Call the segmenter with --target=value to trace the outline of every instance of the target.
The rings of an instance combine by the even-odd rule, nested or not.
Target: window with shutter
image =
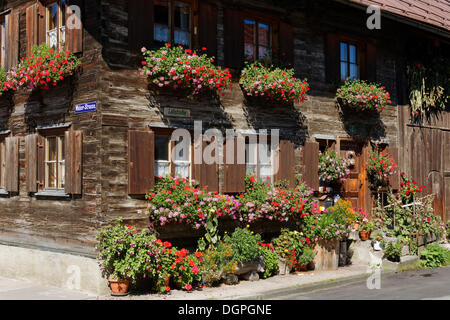
[[[61,48],[66,39],[66,20],[67,0],[55,0],[46,4],[45,16],[46,34],[46,42],[50,47],[57,48]]]
[[[4,61],[5,70],[9,70],[16,65],[19,59],[19,16],[17,10],[13,10],[5,16],[5,24],[6,28],[5,33],[4,42],[2,41],[2,64]],[[3,59],[3,51],[5,55]],[[3,45],[6,47],[3,50]],[[3,40],[3,31],[2,33],[2,38]]]
[[[274,174],[275,174],[273,166],[274,160],[273,158],[274,154],[271,149],[270,141],[260,142],[258,143],[247,140],[245,147],[245,162],[246,174],[256,175],[257,178],[265,181],[272,182],[274,181]]]
[[[276,166],[278,170],[275,176],[275,182],[282,182],[287,183],[287,186],[291,188],[295,188],[296,184],[295,169],[296,165],[295,156],[295,147],[294,143],[288,140],[280,140],[278,150],[280,151],[277,153],[278,157],[278,166]]]
[[[326,55],[326,64],[327,81],[331,83],[338,83],[343,82],[347,79],[359,79],[363,80],[376,81],[376,61],[375,46],[371,43],[363,39],[347,36],[335,34],[327,34]]]
[[[245,191],[245,177],[246,173],[245,156],[237,154],[239,152],[245,152],[245,143],[244,139],[241,140],[237,137],[226,139],[223,150],[224,156],[224,166],[223,183],[221,187],[221,192],[226,193],[236,193]],[[241,143],[244,149],[242,151],[241,148],[242,148]],[[244,158],[243,161],[239,158]]]

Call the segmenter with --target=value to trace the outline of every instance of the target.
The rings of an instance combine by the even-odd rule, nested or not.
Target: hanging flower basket
[[[251,99],[262,100],[272,104],[288,104],[298,101],[303,102],[307,97],[307,93],[309,90],[309,86],[306,80],[300,80],[294,77],[294,69],[286,69],[271,67],[264,67],[259,61],[251,64],[247,64],[242,71],[239,83],[246,97]]]
[[[152,84],[158,88],[172,88],[178,90],[185,90],[188,95],[192,96],[196,95],[205,90],[213,90],[220,93],[227,88],[231,88],[231,74],[228,69],[223,70],[213,64],[214,59],[205,54],[201,54],[189,49],[184,49],[180,46],[173,47],[168,42],[165,46],[155,51],[144,48],[141,50],[144,57],[142,64],[142,68],[139,69],[141,76],[148,77]],[[201,49],[206,52],[206,47]]]
[[[343,85],[337,90],[336,99],[343,112],[344,111],[374,113],[381,113],[387,104],[391,103],[389,91],[388,93],[385,87],[380,86],[360,80],[353,80],[347,79]]]
[[[46,44],[32,47],[32,55],[22,59],[18,65],[14,67],[6,74],[6,78],[1,82],[2,92],[9,90],[15,91],[21,89],[35,89],[37,88],[46,90],[57,85],[58,83],[74,73],[81,63],[80,59],[67,50],[54,50]]]
[[[386,187],[389,183],[389,177],[397,172],[397,165],[393,159],[388,153],[384,152],[379,152],[372,150],[366,164],[366,168],[369,180],[372,186],[376,188],[381,187]]]
[[[350,169],[351,164],[349,160],[341,158],[334,150],[329,150],[323,153],[319,152],[319,164],[318,168],[319,178],[321,182],[328,186],[338,183],[350,173]]]

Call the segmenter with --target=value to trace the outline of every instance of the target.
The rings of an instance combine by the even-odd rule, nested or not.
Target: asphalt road
[[[337,287],[309,292],[301,293],[278,297],[277,300],[327,300],[331,299],[336,300],[419,300],[423,299],[428,300],[450,300],[450,266],[441,268],[426,270],[413,270],[395,274],[381,278],[379,289],[368,289],[366,281],[348,284]]]

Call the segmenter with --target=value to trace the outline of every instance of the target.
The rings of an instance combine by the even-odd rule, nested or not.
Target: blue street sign
[[[89,112],[93,112],[97,111],[97,102],[91,102],[89,103],[79,104],[75,106],[75,112],[76,114],[80,113]]]

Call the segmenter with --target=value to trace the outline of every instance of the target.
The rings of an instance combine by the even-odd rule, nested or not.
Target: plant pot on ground
[[[127,279],[117,279],[111,278],[109,279],[108,279],[111,291],[112,291],[112,295],[119,296],[127,295],[128,293],[130,281]]]

